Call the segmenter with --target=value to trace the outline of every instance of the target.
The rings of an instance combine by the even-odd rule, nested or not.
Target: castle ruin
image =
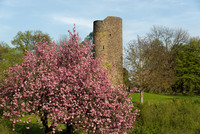
[[[113,69],[112,73],[109,74],[111,81],[114,86],[123,84],[123,56],[122,37],[122,19],[118,17],[109,16],[102,20],[98,20],[94,21],[93,30],[93,35],[95,47],[94,49],[95,53],[95,57],[99,57],[103,59],[103,65],[111,69],[112,68]]]

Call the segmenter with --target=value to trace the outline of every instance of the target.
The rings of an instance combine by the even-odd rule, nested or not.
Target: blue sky
[[[166,26],[172,28],[181,28],[188,31],[192,37],[196,37],[200,35],[200,0],[0,0],[0,41],[3,41],[7,43],[11,46],[11,41],[18,31],[35,30],[40,30],[48,34],[56,41],[64,35],[68,35],[68,30],[72,30],[74,24],[76,24],[76,28],[79,33],[81,38],[84,39],[93,29],[93,20],[102,20],[108,16],[117,16],[123,18],[123,45],[126,46],[129,41],[137,38],[137,35],[141,36],[145,36],[150,30],[153,25]]]

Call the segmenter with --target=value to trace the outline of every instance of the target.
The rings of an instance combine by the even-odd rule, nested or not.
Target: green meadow
[[[181,100],[196,101],[200,101],[200,96],[194,95],[177,95],[163,94],[159,94],[149,93],[145,92],[144,95],[144,104],[147,103],[156,103],[165,102],[169,102],[173,100],[178,100],[176,99]],[[133,95],[132,93],[133,102],[138,104],[139,102],[140,104],[140,93],[134,93]]]
[[[140,95],[139,93],[136,93],[132,94],[134,104],[135,107],[140,109],[141,111],[139,116],[134,124],[134,128],[128,132],[131,134],[199,134],[200,132],[200,96],[192,95],[166,95],[160,94],[144,93],[144,104],[139,104],[140,100]]]

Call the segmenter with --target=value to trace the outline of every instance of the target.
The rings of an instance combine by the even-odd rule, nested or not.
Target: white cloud
[[[61,23],[69,25],[77,24],[76,25],[85,27],[90,28],[92,28],[93,24],[93,21],[88,19],[79,18],[75,18],[62,16],[58,16],[54,15],[53,17],[53,21],[54,20]]]

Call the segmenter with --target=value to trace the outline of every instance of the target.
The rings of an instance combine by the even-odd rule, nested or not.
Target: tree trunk
[[[66,134],[73,134],[74,132],[73,133],[74,130],[72,125],[67,124],[67,130]]]
[[[42,123],[45,128],[45,134],[52,134],[53,133],[53,129],[50,127],[48,127],[48,123],[47,114],[43,114],[45,115],[41,118]]]
[[[45,126],[45,134],[52,134],[53,132],[54,131],[50,128],[46,128]]]
[[[142,89],[140,92],[140,103],[143,104],[143,99],[144,91]]]

